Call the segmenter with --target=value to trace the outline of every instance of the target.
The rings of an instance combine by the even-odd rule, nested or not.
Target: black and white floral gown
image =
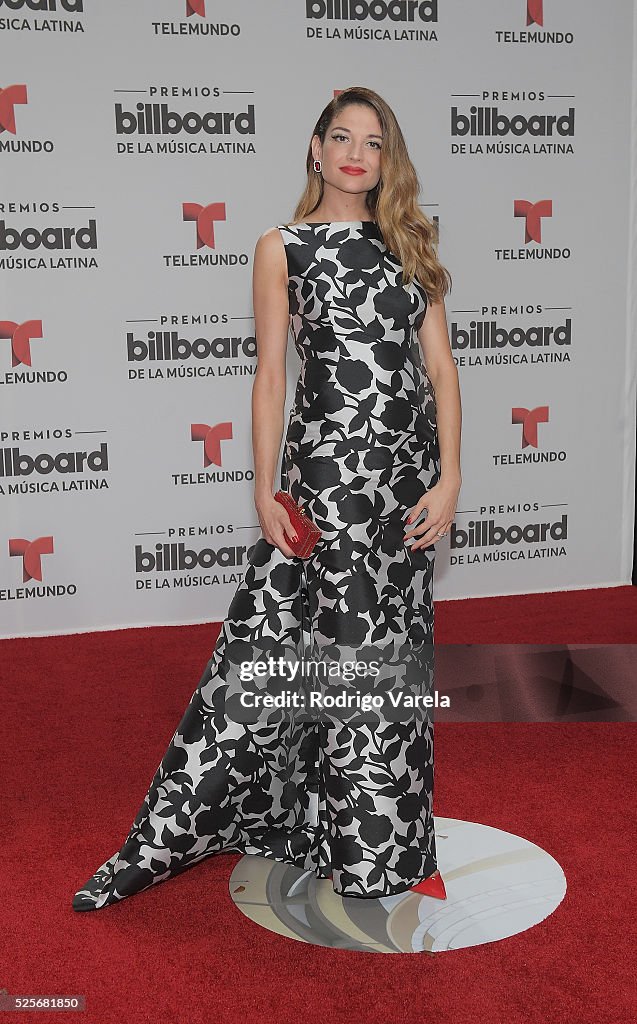
[[[218,851],[239,851],[293,864],[331,879],[336,892],[348,896],[375,898],[401,893],[437,869],[433,813],[433,725],[431,717],[379,724],[273,721],[237,722],[228,716],[223,693],[233,665],[259,651],[295,647],[308,635],[318,650],[343,643],[350,646],[433,643],[433,546],[413,551],[404,538],[406,513],[439,478],[440,469],[434,395],[416,334],[427,311],[427,294],[417,281],[404,287],[400,262],[387,248],[375,221],[281,224],[288,265],[291,326],[301,368],[284,443],[280,485],[304,505],[323,533],[309,559],[287,558],[261,535],[251,550],[244,579],[238,586],[209,662],[166,751],[124,843],[74,895],[72,906],[79,911],[103,908],[179,873]]]

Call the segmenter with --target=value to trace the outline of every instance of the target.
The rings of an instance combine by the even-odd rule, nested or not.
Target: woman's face
[[[314,158],[322,161],[322,173],[325,183],[349,194],[357,194],[368,191],[376,186],[380,178],[380,164],[382,141],[382,129],[376,112],[366,105],[350,104],[334,117],[326,133],[322,147],[318,136],[313,136],[312,147]]]

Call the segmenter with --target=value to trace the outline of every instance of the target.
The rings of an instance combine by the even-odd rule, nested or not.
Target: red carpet
[[[637,587],[621,586],[588,590],[557,591],[548,593],[436,602],[436,643],[528,643],[537,644],[592,643],[604,644],[637,643]]]
[[[2,664],[5,700],[3,836],[3,970],[0,985],[12,994],[85,994],[88,1008],[80,1019],[103,1024],[126,1018],[134,1022],[205,1024],[253,1019],[280,1024],[342,1022],[393,1024],[404,1020],[479,1024],[544,1022],[626,1024],[635,1017],[630,920],[635,911],[632,870],[635,827],[635,792],[627,774],[636,756],[633,724],[438,724],[436,735],[436,813],[490,824],[523,836],[546,849],[564,867],[569,887],[564,901],[545,922],[505,941],[435,956],[362,954],[312,947],[271,934],[244,918],[228,898],[228,877],[239,855],[218,855],[182,874],[103,911],[77,915],[71,908],[72,892],[121,844],[210,653],[219,625],[138,629],[4,641]],[[437,642],[637,643],[637,588],[622,588],[437,603]],[[67,1014],[37,1011],[20,1017],[40,1022],[67,1020]]]

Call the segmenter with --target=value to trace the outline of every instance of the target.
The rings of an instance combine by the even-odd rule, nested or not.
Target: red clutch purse
[[[292,541],[284,531],[286,541],[292,549],[297,557],[305,558],[310,555],[317,541],[322,535],[320,530],[307,514],[303,506],[296,503],[289,493],[279,489],[273,496],[287,511],[298,538],[298,541]]]

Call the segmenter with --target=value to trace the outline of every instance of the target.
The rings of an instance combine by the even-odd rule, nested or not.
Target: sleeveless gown
[[[323,533],[309,559],[287,558],[261,535],[249,552],[245,575],[234,595],[210,660],[158,767],[124,843],[73,896],[72,907],[79,911],[100,909],[183,872],[214,853],[236,851],[289,863],[332,880],[334,891],[345,896],[377,898],[404,892],[437,868],[433,812],[433,724],[429,713],[422,720],[361,724],[237,722],[224,713],[224,683],[236,658],[266,637],[271,646],[297,645],[307,629],[318,649],[334,644],[433,643],[433,545],[413,552],[403,539],[406,513],[440,477],[435,398],[416,335],[427,311],[427,294],[418,282],[403,286],[401,263],[387,248],[375,221],[280,224],[287,260],[291,331],[302,365],[285,435],[280,485],[302,504]]]

